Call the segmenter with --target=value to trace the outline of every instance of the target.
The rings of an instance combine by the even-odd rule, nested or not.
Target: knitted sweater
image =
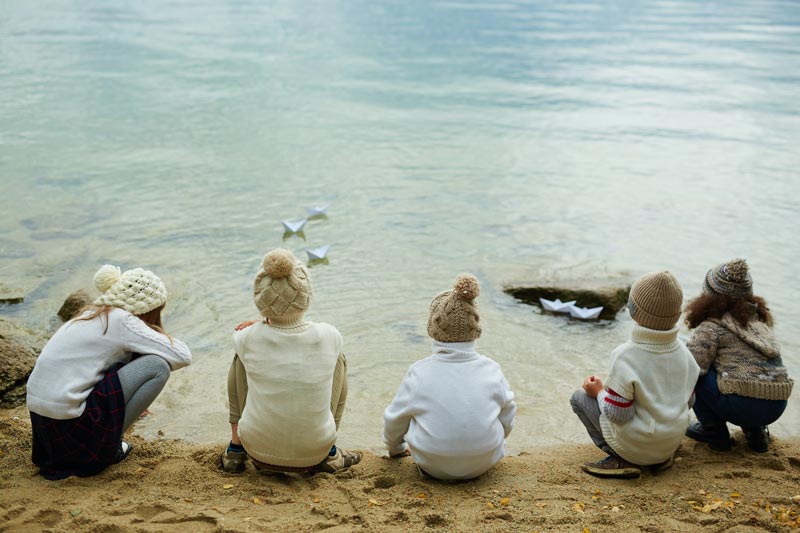
[[[634,417],[622,424],[615,423],[601,410],[600,423],[603,436],[612,449],[627,461],[642,465],[656,464],[667,460],[677,449],[689,424],[689,402],[699,374],[699,368],[685,345],[677,339],[678,328],[662,331],[635,326],[630,340],[614,350],[606,386],[634,404]]]
[[[258,461],[272,465],[298,468],[314,466],[325,458],[336,439],[336,427],[330,404],[335,366],[343,344],[342,336],[333,326],[323,323],[301,322],[293,326],[268,325],[260,322],[233,334],[235,349],[246,371],[248,386],[247,400],[238,427],[238,435],[249,455]]]
[[[504,439],[512,430],[516,409],[513,395],[498,363],[476,352],[474,342],[444,343],[433,340],[433,354],[413,364],[406,374],[394,399],[384,412],[384,440],[391,454],[400,453],[409,447],[417,464],[431,475],[441,479],[464,479],[479,476],[504,456]]]
[[[731,315],[727,314],[720,319],[710,319],[703,322],[697,327],[688,345],[704,375],[713,363],[716,373],[719,390],[723,394],[735,394],[753,398],[771,400],[785,400],[789,398],[793,387],[793,380],[788,377],[787,369],[782,362],[779,346],[771,329],[763,321],[751,320],[746,327],[742,327]]]
[[[96,384],[103,379],[106,372],[117,363],[128,363],[134,353],[158,355],[167,361],[173,370],[189,365],[191,361],[191,353],[186,344],[176,339],[170,340],[167,336],[153,330],[141,320],[127,311],[113,307],[108,315],[108,327],[105,333],[106,321],[100,317],[88,321],[72,320],[61,326],[42,349],[27,383],[27,406],[30,411],[54,419],[65,420],[79,417],[83,413],[87,398]]]

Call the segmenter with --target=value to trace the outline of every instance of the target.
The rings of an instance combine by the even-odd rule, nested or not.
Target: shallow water
[[[0,308],[35,328],[49,328],[64,296],[79,286],[90,288],[95,269],[104,262],[154,269],[168,284],[167,328],[193,348],[195,364],[175,374],[139,432],[208,442],[226,439],[225,377],[231,353],[232,324],[255,316],[249,286],[262,254],[271,247],[286,246],[303,255],[305,248],[330,243],[329,264],[312,267],[316,298],[308,318],[334,323],[346,337],[351,392],[340,438],[342,445],[380,449],[381,414],[411,362],[430,353],[425,327],[429,300],[464,270],[482,280],[480,350],[500,362],[519,400],[519,419],[508,444],[514,451],[562,441],[588,441],[566,400],[586,374],[606,371],[609,351],[628,337],[630,318],[590,325],[546,315],[503,294],[502,285],[520,273],[552,279],[671,269],[690,298],[699,293],[702,277],[711,266],[739,255],[749,259],[757,291],[771,303],[789,371],[800,378],[800,293],[797,280],[800,167],[800,7],[796,2],[510,2],[496,3],[448,2],[108,2],[0,2],[0,282],[30,290],[25,304]],[[309,222],[303,238],[283,238],[280,219],[303,217],[305,207],[330,202],[329,217]],[[795,395],[773,434],[800,433],[800,395]]]

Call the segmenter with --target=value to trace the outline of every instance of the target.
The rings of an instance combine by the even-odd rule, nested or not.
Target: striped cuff
[[[599,394],[597,398],[599,408],[611,422],[618,424],[623,424],[631,420],[634,416],[633,401],[625,398],[617,393],[612,389],[607,388]]]

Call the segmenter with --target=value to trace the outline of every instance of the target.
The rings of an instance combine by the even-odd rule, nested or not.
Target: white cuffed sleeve
[[[384,424],[383,439],[388,449],[390,455],[396,455],[405,451],[408,447],[405,441],[405,436],[408,431],[410,422],[413,416],[414,384],[415,380],[411,368],[404,378],[394,399],[384,412]]]
[[[129,314],[122,319],[122,336],[124,347],[127,351],[134,353],[157,355],[165,359],[173,371],[189,365],[192,361],[191,353],[187,345],[178,339],[171,339],[166,335],[154,330],[134,315]]]

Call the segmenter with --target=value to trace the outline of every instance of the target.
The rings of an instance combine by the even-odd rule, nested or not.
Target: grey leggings
[[[600,410],[596,398],[589,397],[583,389],[579,389],[574,392],[570,399],[570,404],[573,410],[585,427],[595,445],[606,453],[612,455],[616,455],[612,448],[608,445],[603,436],[600,424]]]
[[[133,423],[148,407],[154,401],[165,385],[170,375],[170,368],[168,363],[161,357],[154,355],[143,355],[134,359],[129,363],[120,368],[118,375],[122,388],[125,404],[125,414],[123,432],[127,430]]]

